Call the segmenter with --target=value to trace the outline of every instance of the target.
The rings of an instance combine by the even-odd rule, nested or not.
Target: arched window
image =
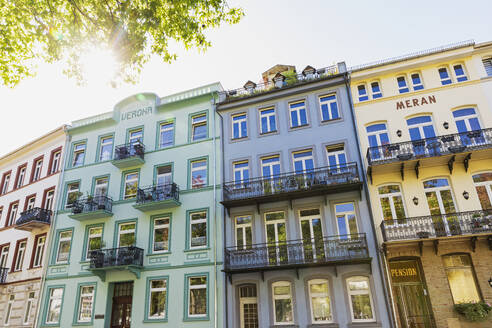
[[[373,81],[375,82],[371,82],[371,90],[372,98],[375,99],[380,98],[382,97],[382,93],[379,82],[377,81]]]
[[[400,186],[396,184],[382,186],[378,188],[379,197],[382,210],[383,218],[385,221],[398,219],[399,220],[403,220],[406,216],[404,204],[402,199],[402,195],[401,191]]]
[[[471,302],[477,302],[481,300],[475,279],[475,275],[470,256],[467,254],[456,254],[452,255],[447,255],[442,257],[447,277],[454,303]]]
[[[309,295],[311,307],[311,313],[312,323],[323,323],[332,322],[332,313],[330,297],[329,288],[329,283],[327,279],[314,279],[309,281],[308,280]]]
[[[465,71],[464,65],[460,63],[458,63],[453,65],[453,69],[455,77],[457,82],[463,82],[468,80],[468,78]]]
[[[483,210],[492,209],[492,172],[486,172],[474,175],[473,174],[473,179],[480,203]]]
[[[452,191],[449,184],[448,179],[442,178],[438,178],[425,181],[423,183],[429,210],[431,215],[434,216],[433,221],[437,236],[445,236],[450,234],[455,235],[461,233],[459,222],[455,214],[457,212]]]
[[[403,74],[402,76],[397,77],[397,81],[399,93],[405,93],[409,92],[409,88],[407,83],[406,78]]]
[[[365,84],[361,84],[357,86],[358,94],[359,103],[360,102],[369,100]]]
[[[413,90],[416,91],[423,89],[425,89],[424,88],[420,73],[416,72],[415,72],[411,74],[411,78]]]
[[[281,324],[285,324],[294,323],[294,318],[292,290],[291,283],[288,281],[279,281],[272,284],[272,288],[274,320],[274,325]]]
[[[387,129],[386,123],[376,123],[366,127],[367,136],[368,136],[369,147],[371,147],[370,151],[372,160],[380,158],[383,150],[378,148],[379,147],[390,143],[389,137]]]
[[[409,131],[410,137],[413,145],[413,149],[416,156],[423,156],[427,154],[431,156],[435,156],[439,154],[440,150],[436,139],[436,135],[433,124],[432,117],[429,115],[420,116],[414,117],[407,119],[407,124]]]
[[[454,110],[453,114],[461,142],[465,145],[482,144],[486,141],[481,131],[481,125],[475,108],[461,108],[463,109]]]
[[[347,289],[351,313],[353,323],[354,322],[361,322],[374,321],[373,303],[370,289],[369,278],[362,276],[355,276],[347,279]]]
[[[441,82],[442,85],[447,85],[452,83],[451,77],[450,75],[447,67],[440,67],[438,70],[439,75]]]

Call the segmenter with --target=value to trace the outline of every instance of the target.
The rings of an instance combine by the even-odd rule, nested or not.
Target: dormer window
[[[452,66],[455,74],[456,80],[458,82],[463,82],[468,80],[468,79],[464,70],[464,68],[462,64],[456,64]]]
[[[372,98],[375,99],[380,98],[382,97],[382,93],[380,87],[379,82],[375,81],[376,82],[372,82],[371,85]]]
[[[397,80],[399,92],[401,95],[401,93],[405,93],[409,92],[409,90],[406,79],[404,76],[399,76],[401,77],[397,77]]]
[[[366,87],[364,84],[362,84],[357,87],[358,89],[359,102],[360,101],[367,101],[369,99],[367,94]]]

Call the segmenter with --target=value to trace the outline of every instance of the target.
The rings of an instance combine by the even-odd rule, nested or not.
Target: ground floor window
[[[49,295],[46,318],[45,322],[48,324],[58,324],[60,320],[62,301],[63,297],[64,289],[60,287],[61,288],[48,288],[48,295]]]
[[[239,294],[240,320],[240,328],[259,328],[258,311],[258,306],[256,285],[252,284],[240,286],[238,290]]]
[[[8,301],[7,308],[6,308],[4,324],[7,325],[8,325],[10,320],[13,304],[15,300],[15,296],[14,295],[10,295]]]
[[[351,313],[352,317],[352,321],[357,322],[374,321],[374,317],[372,301],[372,296],[371,296],[369,280],[367,277],[361,276],[357,276],[355,277],[351,277],[347,279],[347,290],[348,294]]]
[[[272,284],[273,305],[274,319],[274,324],[285,324],[294,322],[293,309],[293,304],[291,283],[287,281],[280,281]]]
[[[477,286],[470,256],[467,254],[458,254],[454,255],[449,255],[443,256],[443,260],[452,296],[455,304],[465,302],[478,302],[481,300]]]
[[[28,297],[28,299],[26,305],[25,312],[24,316],[23,323],[26,324],[29,322],[32,305],[34,301],[35,296],[35,292],[29,292]]]
[[[328,280],[324,279],[313,279],[308,282],[309,292],[311,307],[312,322],[315,323],[331,322],[332,320],[331,305],[330,300]]]
[[[77,322],[91,322],[92,320],[95,286],[93,285],[87,285],[85,286],[80,286],[79,293],[79,302]]]
[[[188,318],[198,318],[207,316],[207,290],[208,280],[206,275],[200,275],[198,276],[191,276],[187,278],[188,300]]]
[[[163,319],[166,317],[167,289],[167,278],[160,279],[153,279],[149,281],[149,286],[148,315],[148,319]]]

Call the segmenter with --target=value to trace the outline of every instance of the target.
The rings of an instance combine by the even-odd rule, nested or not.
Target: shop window
[[[447,255],[442,257],[451,293],[455,304],[466,302],[479,302],[481,299],[478,289],[470,256],[467,254],[457,254],[455,255]]]

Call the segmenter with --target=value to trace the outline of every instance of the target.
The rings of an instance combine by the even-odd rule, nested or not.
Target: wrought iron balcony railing
[[[128,143],[121,145],[116,146],[115,148],[115,152],[114,159],[115,161],[127,159],[133,157],[140,157],[143,161],[145,152],[145,148],[144,144],[140,141],[133,141],[135,142]]]
[[[370,261],[366,237],[364,233],[359,234],[344,235],[310,239],[293,240],[289,241],[274,243],[268,243],[249,245],[245,247],[227,247],[225,250],[225,272],[233,272],[262,271],[289,268],[296,268],[308,266],[345,264],[356,263],[361,263]]]
[[[376,165],[402,161],[460,153],[483,149],[492,148],[492,128],[477,130],[468,132],[451,134],[437,137],[405,142],[389,144],[375,147],[369,147],[367,151],[367,160],[369,165]]]
[[[153,202],[158,202],[168,200],[173,200],[179,203],[179,187],[175,182],[170,184],[162,185],[155,185],[142,188],[138,188],[137,195],[136,204],[143,204]]]
[[[52,211],[50,210],[45,209],[37,207],[32,208],[21,213],[19,219],[17,219],[16,224],[18,226],[24,225],[29,223],[32,222],[36,222],[46,224],[50,224],[51,219],[52,215]]]
[[[89,254],[90,264],[89,269],[99,269],[115,267],[128,266],[143,266],[143,249],[133,246],[124,247],[108,249],[92,250]]]
[[[0,267],[0,284],[4,284],[6,282],[9,269],[9,268]]]
[[[89,213],[104,210],[102,211],[112,212],[112,200],[109,196],[99,195],[97,196],[89,196],[75,200],[72,204],[71,209],[72,207],[72,214],[76,214]]]
[[[492,209],[490,210],[481,210],[439,215],[433,215],[393,220],[386,220],[381,223],[381,228],[384,241],[406,240],[443,237],[461,235],[470,235],[484,233],[492,233]]]
[[[340,165],[318,168],[301,172],[294,172],[233,182],[226,182],[223,187],[224,191],[224,202],[225,206],[228,202],[249,199],[258,199],[258,198],[299,193],[305,193],[311,191],[318,191],[323,192],[331,188],[335,191],[340,192],[342,185],[347,185],[360,184],[357,163],[354,162]]]

